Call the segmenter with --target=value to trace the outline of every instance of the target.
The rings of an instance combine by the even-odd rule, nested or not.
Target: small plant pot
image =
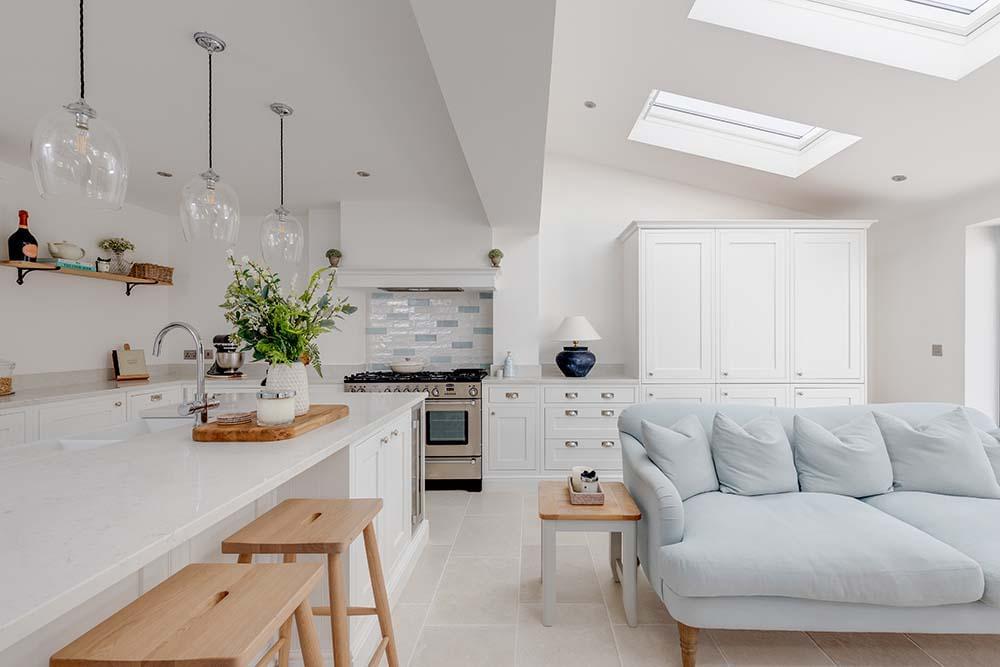
[[[126,252],[113,252],[111,260],[111,273],[122,275],[128,275],[130,271],[132,264]]]
[[[329,256],[328,259],[330,266],[335,268],[338,267],[342,257],[334,256]]]
[[[501,266],[501,262],[502,258],[498,258],[490,257],[490,259],[491,263],[494,268],[498,268]]]

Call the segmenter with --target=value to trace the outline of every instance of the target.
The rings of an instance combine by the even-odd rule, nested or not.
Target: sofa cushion
[[[693,416],[688,416],[679,420],[668,428],[647,422],[642,422],[643,442],[648,456],[676,487],[682,500],[706,492],[719,490],[719,483],[713,461],[708,438],[699,420]]]
[[[977,428],[977,432],[980,438],[999,483],[1000,481],[1000,429],[987,432]]]
[[[759,495],[799,491],[798,480],[790,444],[781,422],[773,417],[764,416],[753,419],[741,426],[722,413],[717,413],[713,425],[711,450],[722,492],[741,495]]]
[[[962,497],[918,492],[898,492],[866,499],[872,506],[917,528],[958,550],[978,562],[984,574],[985,586],[983,602],[994,607],[1000,607],[1000,500]]]
[[[683,541],[660,548],[660,577],[675,594],[686,597],[775,596],[827,601],[912,607],[967,603],[981,599],[984,587],[982,570],[974,560],[927,534],[859,500],[831,494],[800,493],[753,497],[708,492],[684,502],[685,532]]]
[[[900,418],[875,411],[875,418],[883,435],[892,465],[895,489],[901,491],[917,491],[983,498],[1000,498],[1000,485],[991,466],[976,428],[972,425],[962,408],[956,408],[915,428]]]
[[[807,418],[798,415],[794,417],[793,450],[800,488],[804,492],[833,493],[857,498],[885,493],[892,490],[893,480],[892,468],[883,438],[873,415],[869,413],[836,428],[828,429]]]

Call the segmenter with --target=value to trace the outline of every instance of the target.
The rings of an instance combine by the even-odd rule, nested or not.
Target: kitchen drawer
[[[544,396],[546,403],[606,403],[630,405],[637,402],[635,386],[552,386],[545,387]]]
[[[570,471],[572,467],[582,465],[596,468],[599,472],[614,471],[620,471],[622,467],[621,446],[618,437],[610,438],[549,438],[545,440],[545,468],[549,470]]]
[[[566,404],[556,407],[546,405],[544,413],[545,437],[570,439],[579,438],[618,438],[617,418],[622,409],[616,406],[579,406],[571,404]]]
[[[134,392],[128,394],[127,403],[127,417],[130,421],[140,419],[144,411],[154,408],[179,404],[184,401],[184,389],[180,387],[171,387],[159,390],[138,393]]]
[[[27,441],[28,428],[27,417],[27,411],[14,411],[6,413],[0,414],[0,447],[21,444]]]
[[[539,396],[538,387],[532,386],[523,386],[506,385],[502,386],[489,386],[488,402],[493,403],[500,404],[511,403],[537,403]]]
[[[96,398],[58,402],[40,407],[38,411],[39,439],[57,438],[69,435],[87,433],[123,424],[126,420],[126,398],[124,393],[116,393]]]

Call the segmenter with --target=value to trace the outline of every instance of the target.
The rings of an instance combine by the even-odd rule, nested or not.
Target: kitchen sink
[[[146,420],[140,420],[102,430],[84,434],[69,436],[58,439],[59,444],[64,450],[77,451],[95,449],[125,441],[132,438],[148,434],[154,431]]]

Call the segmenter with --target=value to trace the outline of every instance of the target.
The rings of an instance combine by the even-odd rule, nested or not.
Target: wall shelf
[[[139,286],[166,285],[152,279],[109,273],[104,273],[85,271],[68,268],[46,263],[17,261],[0,261],[0,266],[16,269],[18,273],[16,283],[23,286],[25,277],[30,273],[38,271],[43,272],[52,272],[63,275],[123,283],[126,285],[126,295],[130,296],[134,287]]]

